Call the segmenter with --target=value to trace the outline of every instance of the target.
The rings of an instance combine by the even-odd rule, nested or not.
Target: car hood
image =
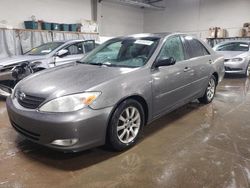
[[[46,56],[41,56],[25,55],[21,55],[19,56],[15,56],[7,58],[1,59],[0,60],[0,66],[7,66],[16,64],[22,62],[29,61],[33,61],[41,59],[44,59],[45,57]]]
[[[16,88],[27,94],[45,98],[54,98],[70,94],[83,92],[86,91],[91,91],[95,88],[98,88],[98,85],[108,82],[119,77],[119,76],[127,74],[139,69],[137,68],[127,68],[109,67],[90,65],[78,64],[76,63],[72,65],[59,66],[55,68],[52,68],[30,76],[20,82]]]
[[[249,56],[249,52],[235,51],[217,51],[217,53],[223,55],[225,59],[230,59],[236,57],[244,57]]]

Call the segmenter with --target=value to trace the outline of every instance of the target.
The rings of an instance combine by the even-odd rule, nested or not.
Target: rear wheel
[[[207,104],[212,102],[214,98],[216,90],[216,80],[215,76],[212,75],[210,78],[208,85],[206,89],[206,91],[204,95],[202,95],[204,96],[198,99],[201,103]]]
[[[133,146],[137,141],[144,125],[144,112],[143,108],[141,104],[135,100],[131,99],[130,99],[123,101],[117,108],[113,114],[110,121],[108,138],[111,145],[114,150],[121,151],[127,149]]]

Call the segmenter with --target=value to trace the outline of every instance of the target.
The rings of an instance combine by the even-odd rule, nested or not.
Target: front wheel
[[[206,91],[204,95],[202,95],[204,96],[198,99],[201,103],[207,104],[212,102],[214,98],[216,90],[216,78],[212,75],[210,78],[208,85],[206,89]]]
[[[131,147],[135,144],[138,139],[144,125],[144,112],[143,108],[141,104],[135,100],[131,99],[123,101],[118,107],[117,107],[112,116],[110,122],[108,135],[109,143],[111,144],[112,148],[118,151],[121,151],[127,149]]]

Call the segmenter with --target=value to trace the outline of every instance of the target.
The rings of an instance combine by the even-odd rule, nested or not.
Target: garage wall
[[[103,36],[118,36],[144,32],[143,31],[143,21],[144,13],[143,9],[138,8],[136,7],[128,6],[121,4],[105,1],[101,2],[103,3],[98,3],[98,19],[100,35]]]
[[[75,23],[80,21],[80,19],[91,19],[91,0],[1,0],[0,13],[0,22],[4,20],[8,21],[8,25],[10,25],[16,28],[23,28],[23,20],[30,20],[32,15],[35,15],[37,19],[41,19],[45,21],[51,22],[68,23]]]
[[[250,16],[249,12],[250,8],[250,0],[166,0],[165,2],[166,10],[160,11],[145,10],[144,15],[144,32],[154,32],[175,31],[188,32],[196,34],[200,37],[205,38],[208,36],[208,31],[209,27],[218,26],[222,27],[227,29],[229,36],[238,36],[240,28],[242,27],[244,22],[250,22]]]

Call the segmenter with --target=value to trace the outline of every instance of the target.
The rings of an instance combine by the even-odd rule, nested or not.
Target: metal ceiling
[[[123,4],[132,6],[136,6],[142,8],[152,9],[163,10],[165,9],[165,7],[157,5],[158,3],[164,1],[162,0],[99,0],[99,2],[106,1],[111,1],[111,2]]]

